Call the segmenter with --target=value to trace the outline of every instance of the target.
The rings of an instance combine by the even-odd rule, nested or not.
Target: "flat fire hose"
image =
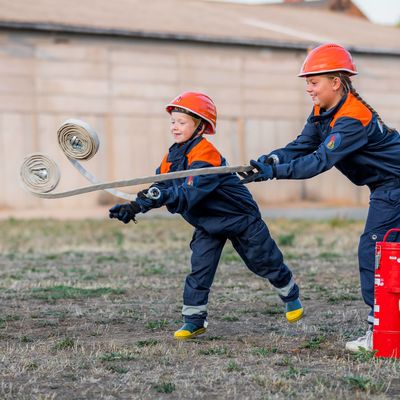
[[[97,153],[99,146],[99,140],[95,131],[85,122],[74,119],[69,119],[62,124],[57,133],[59,145],[71,163],[92,185],[57,193],[49,193],[57,187],[61,175],[58,165],[46,155],[39,153],[32,154],[24,159],[20,171],[20,176],[23,187],[36,197],[49,199],[64,198],[100,190],[104,190],[117,197],[132,201],[136,198],[136,195],[113,189],[118,188],[158,182],[174,179],[178,179],[190,176],[244,172],[252,171],[252,166],[228,166],[193,169],[125,180],[102,183],[79,163],[79,160],[89,160]]]

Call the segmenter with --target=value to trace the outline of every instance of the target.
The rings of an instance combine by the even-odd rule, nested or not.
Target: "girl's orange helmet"
[[[343,47],[337,44],[329,43],[317,47],[310,51],[306,58],[298,75],[299,77],[303,77],[311,75],[317,75],[332,72],[346,72],[350,75],[355,75],[358,73],[355,65],[353,62],[351,54]]]
[[[199,92],[184,92],[178,96],[168,104],[167,103],[166,108],[167,112],[171,114],[172,111],[176,108],[185,110],[201,118],[207,122],[206,127],[204,131],[205,134],[215,134],[216,125],[217,119],[217,112],[216,107],[214,103],[211,98],[204,94]]]

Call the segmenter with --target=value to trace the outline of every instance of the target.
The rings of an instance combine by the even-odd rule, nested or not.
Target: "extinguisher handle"
[[[388,231],[387,232],[385,235],[383,239],[383,242],[386,242],[387,239],[390,234],[394,232],[400,232],[400,228],[393,228]]]

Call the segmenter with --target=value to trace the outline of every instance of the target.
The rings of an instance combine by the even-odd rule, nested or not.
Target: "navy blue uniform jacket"
[[[381,126],[377,119],[367,107],[351,93],[341,99],[338,105],[327,111],[321,110],[318,106],[314,107],[301,134],[284,148],[273,151],[279,158],[279,162],[275,167],[275,178],[280,179],[307,179],[328,170],[334,166],[338,169],[356,185],[367,185],[372,189],[400,176],[400,136],[398,132],[389,132],[386,128]]]
[[[160,202],[156,206],[166,205],[170,213],[180,213],[185,220],[195,227],[203,230],[211,234],[223,234],[228,236],[233,236],[241,232],[251,223],[261,217],[258,207],[247,188],[242,184],[236,174],[215,174],[177,179],[154,184],[161,189],[162,195]],[[176,144],[172,145],[156,172],[157,174],[198,168],[223,166],[227,163],[216,148],[203,137],[199,136],[183,144]]]

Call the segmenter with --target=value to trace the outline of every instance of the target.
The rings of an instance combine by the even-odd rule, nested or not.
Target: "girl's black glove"
[[[248,172],[238,173],[243,179],[240,181],[245,184],[252,182],[256,182],[265,180],[272,179],[274,174],[273,166],[278,163],[276,157],[266,155],[262,155],[257,161],[253,160],[250,161],[251,166],[255,169]]]

